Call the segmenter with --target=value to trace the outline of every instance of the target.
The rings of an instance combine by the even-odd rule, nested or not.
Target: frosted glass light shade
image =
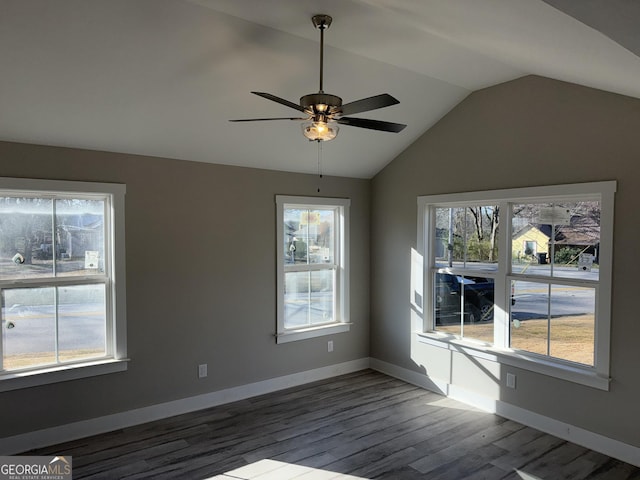
[[[301,124],[303,135],[311,141],[328,141],[333,139],[338,135],[339,127],[337,123],[333,121],[326,122],[322,121],[315,121],[309,120]]]

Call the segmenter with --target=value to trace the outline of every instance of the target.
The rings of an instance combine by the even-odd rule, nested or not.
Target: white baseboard
[[[370,358],[370,368],[407,382],[447,396],[466,404],[501,416],[590,449],[639,467],[640,467],[640,448],[619,441],[584,429],[570,424],[553,419],[505,402],[485,397],[439,380],[429,378],[427,375],[372,358]]]
[[[369,368],[369,357],[356,360],[275,378],[236,387],[119,413],[44,429],[8,437],[0,438],[0,455],[12,455],[30,450],[73,440],[194,411],[208,408],[260,395],[328,378]]]

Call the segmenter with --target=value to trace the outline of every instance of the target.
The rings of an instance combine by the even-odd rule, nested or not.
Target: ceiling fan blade
[[[382,94],[370,97],[369,97],[342,105],[341,112],[342,115],[350,115],[386,107],[400,103],[396,98],[388,94]]]
[[[297,110],[303,112],[305,111],[304,107],[303,107],[298,104],[289,101],[268,93],[262,92],[258,92],[252,91],[253,94],[260,96],[264,98],[289,107]]]
[[[228,121],[233,122],[245,122],[262,121],[283,120],[296,120],[300,121],[304,120],[308,120],[308,117],[299,118],[289,117],[279,117],[275,118],[263,118],[241,119],[232,119]]]
[[[390,122],[367,119],[348,117],[343,117],[336,120],[340,124],[369,129],[397,133],[403,130],[407,125]]]

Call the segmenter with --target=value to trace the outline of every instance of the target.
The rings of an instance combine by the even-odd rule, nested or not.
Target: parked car
[[[436,324],[456,323],[460,321],[462,298],[464,293],[464,323],[474,323],[480,321],[487,321],[493,319],[494,301],[494,283],[492,279],[482,277],[466,276],[444,273],[440,273],[436,275],[435,294],[435,312]]]

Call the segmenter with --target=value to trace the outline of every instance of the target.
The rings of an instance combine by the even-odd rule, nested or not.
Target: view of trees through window
[[[600,223],[600,200],[586,199],[577,201],[478,204],[433,207],[436,228],[431,232],[434,253],[432,279],[435,330],[492,344],[494,337],[495,296],[499,294],[509,299],[504,307],[508,308],[510,348],[589,365],[594,365],[595,319],[596,289],[599,275]],[[495,292],[495,282],[499,261],[511,261],[506,283],[507,292]],[[499,232],[508,221],[510,251],[500,251]]]
[[[457,265],[465,266],[467,263],[480,262],[489,264],[497,262],[498,252],[498,244],[497,239],[500,215],[499,206],[477,206],[442,208],[436,208],[436,227],[437,233],[436,256],[440,263],[450,266]]]
[[[493,344],[494,293],[494,278],[487,273],[481,274],[477,270],[488,272],[496,270],[498,265],[499,251],[498,237],[500,217],[500,205],[471,205],[460,207],[438,207],[434,208],[436,226],[434,247],[436,269],[433,274],[435,328],[440,331]]]

